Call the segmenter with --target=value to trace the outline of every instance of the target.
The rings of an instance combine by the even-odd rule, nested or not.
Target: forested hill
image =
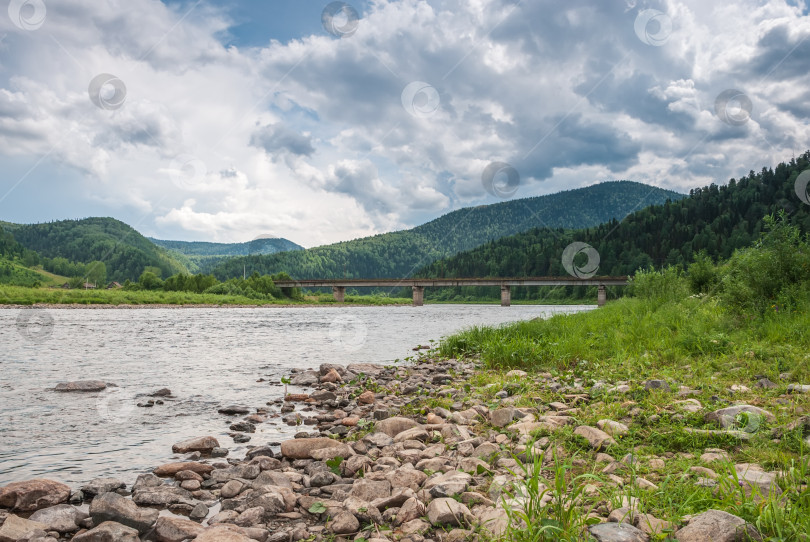
[[[478,246],[489,241],[541,226],[575,228],[594,226],[613,219],[620,219],[634,210],[671,199],[682,199],[682,194],[628,181],[616,181],[559,193],[458,210],[415,228],[305,250],[272,255],[235,258],[222,262],[212,272],[221,280],[242,275],[243,271],[264,273],[286,272],[297,278],[371,278],[406,277],[429,262]]]
[[[714,259],[727,259],[736,249],[751,245],[763,229],[763,216],[785,210],[791,223],[796,225],[805,233],[810,232],[810,207],[797,196],[794,185],[798,175],[810,167],[810,152],[788,163],[781,163],[775,169],[765,168],[738,180],[732,179],[724,186],[711,185],[691,192],[688,198],[650,207],[634,212],[620,222],[614,220],[599,226],[573,231],[537,229],[488,243],[480,247],[434,263],[418,271],[415,276],[430,277],[476,277],[561,276],[566,274],[561,263],[562,251],[573,241],[585,242],[597,249],[601,260],[598,275],[629,275],[644,267],[691,263],[698,251],[704,251]]]
[[[111,218],[88,218],[80,220],[68,220],[26,225],[14,224],[4,224],[19,244],[45,258],[85,263],[93,261],[102,261],[107,269],[106,279],[112,281],[137,280],[146,267],[158,267],[164,277],[188,271],[187,266],[166,250],[157,246],[125,223]]]
[[[184,241],[162,240],[152,238],[148,239],[157,245],[173,252],[181,254],[183,258],[188,260],[191,271],[205,271],[223,259],[238,256],[243,256],[253,254],[263,255],[296,250],[304,250],[302,246],[283,238],[266,237],[255,239],[249,242],[237,243],[191,242]]]

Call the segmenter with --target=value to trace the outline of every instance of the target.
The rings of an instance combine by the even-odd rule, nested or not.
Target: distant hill
[[[229,259],[216,266],[212,272],[221,280],[241,276],[244,270],[270,274],[284,271],[296,278],[371,278],[406,277],[431,262],[478,246],[489,241],[538,227],[571,228],[591,227],[615,219],[621,219],[633,211],[651,205],[684,198],[683,194],[629,181],[615,181],[539,197],[512,200],[496,204],[462,209],[449,213],[416,228],[303,250],[262,256],[254,255]]]
[[[302,246],[283,238],[265,237],[242,243],[187,242],[183,241],[163,240],[148,238],[155,244],[169,250],[182,255],[190,262],[192,271],[205,270],[214,265],[224,258],[253,254],[264,255],[288,251],[305,250]]]
[[[5,228],[12,234],[18,243],[27,249],[34,251],[41,257],[52,259],[61,258],[74,262],[87,263],[93,261],[102,261],[106,266],[107,272],[106,279],[112,281],[137,280],[145,267],[155,267],[160,269],[163,276],[167,277],[180,272],[189,272],[188,266],[179,260],[174,254],[163,248],[157,246],[127,224],[112,218],[87,218],[79,220],[67,220],[27,225],[3,223]]]
[[[763,230],[763,216],[786,211],[790,221],[806,234],[810,231],[810,205],[803,203],[796,194],[794,185],[799,174],[810,168],[810,151],[798,158],[747,176],[738,180],[733,178],[724,186],[712,185],[690,191],[689,197],[636,211],[620,221],[615,220],[593,227],[573,231],[536,229],[487,243],[479,247],[433,263],[419,270],[417,277],[480,277],[555,276],[566,275],[561,262],[563,250],[573,241],[584,242],[597,249],[601,259],[598,275],[629,275],[642,268],[691,263],[698,251],[704,251],[714,259],[727,259],[737,249],[751,245]]]

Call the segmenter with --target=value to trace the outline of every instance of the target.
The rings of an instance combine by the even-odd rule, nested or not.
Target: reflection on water
[[[172,457],[170,445],[184,438],[212,434],[237,457],[251,445],[260,445],[288,438],[295,430],[274,419],[258,426],[249,444],[235,444],[227,432],[234,418],[218,414],[217,408],[231,403],[261,408],[284,394],[280,378],[292,368],[317,368],[321,363],[392,362],[413,355],[412,348],[471,325],[494,324],[592,308],[533,306],[433,305],[422,307],[346,307],[231,309],[0,309],[0,485],[43,475],[77,486],[97,476],[119,476],[130,484],[137,475]],[[59,393],[48,390],[61,381],[103,380],[119,387],[92,393]],[[170,388],[174,396],[151,408],[136,407],[160,388]]]

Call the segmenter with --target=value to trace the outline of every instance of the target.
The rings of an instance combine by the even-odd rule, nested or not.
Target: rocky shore
[[[770,411],[743,402],[710,410],[693,397],[698,391],[663,381],[586,383],[569,375],[557,376],[511,371],[487,386],[476,387],[475,361],[425,360],[397,368],[371,364],[323,365],[317,370],[291,374],[291,383],[309,388],[309,393],[290,395],[261,407],[234,404],[219,411],[234,416],[236,429],[247,432],[276,411],[287,424],[301,426],[295,439],[251,448],[244,459],[230,459],[215,437],[205,435],[173,445],[177,460],[140,475],[132,488],[115,479],[95,479],[78,489],[44,479],[9,484],[0,490],[0,541],[38,542],[187,541],[251,542],[345,541],[366,542],[454,542],[500,538],[509,528],[524,529],[532,511],[551,504],[574,511],[581,520],[581,538],[609,542],[660,540],[671,537],[682,542],[761,540],[755,526],[726,511],[707,509],[672,522],[657,518],[645,508],[644,491],[657,491],[669,461],[693,462],[682,474],[690,485],[717,493],[727,490],[721,466],[736,473],[734,490],[761,500],[780,495],[779,475],[756,464],[730,462],[729,448],[706,448],[699,454],[664,451],[652,453],[641,445],[621,457],[613,454],[633,425],[651,422],[635,405],[634,394],[649,394],[665,404],[655,416],[700,416],[712,428],[691,430],[715,433],[738,447],[764,424],[772,424],[774,440],[789,430],[810,433],[810,418],[802,416],[783,427]],[[626,416],[585,425],[589,409],[598,409],[611,402],[622,403]],[[566,469],[595,476],[574,487]],[[552,485],[563,461],[563,490]],[[573,454],[564,440],[583,446],[583,454]],[[789,392],[800,395],[810,390],[795,383]],[[532,489],[527,481],[538,473],[544,479]],[[538,389],[549,395],[531,396]]]

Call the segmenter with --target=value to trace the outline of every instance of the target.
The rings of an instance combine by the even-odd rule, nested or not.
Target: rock
[[[354,451],[346,443],[338,442],[339,446],[326,447],[310,451],[310,457],[315,460],[324,461],[336,458],[337,457],[341,457],[345,459],[354,455]]]
[[[57,384],[53,391],[59,392],[96,392],[105,390],[108,386],[108,384],[102,381],[94,380],[90,380],[86,381],[77,381],[61,383]]]
[[[451,498],[439,498],[431,501],[427,509],[428,518],[431,524],[435,526],[439,526],[443,525],[465,527],[473,524],[474,517],[470,510],[463,504]]]
[[[55,531],[62,533],[71,533],[79,530],[79,523],[88,517],[89,515],[68,504],[63,504],[39,510],[30,516],[29,520],[47,525],[46,530]]]
[[[40,530],[44,531],[48,528],[46,524],[21,518],[13,514],[10,514],[0,528],[0,542],[15,542],[29,532],[36,530]]]
[[[106,522],[115,522],[135,529],[140,533],[146,533],[157,520],[159,514],[157,510],[140,508],[132,501],[123,497],[119,494],[110,492],[100,495],[93,500],[90,506],[90,516],[96,525]]]
[[[181,542],[188,539],[193,539],[204,532],[205,528],[196,522],[184,519],[173,517],[165,516],[159,518],[155,526],[155,532],[158,542]]]
[[[377,431],[384,433],[392,438],[404,431],[417,427],[420,425],[414,420],[402,417],[391,417],[377,423]]]
[[[499,539],[506,533],[509,523],[509,518],[507,512],[501,508],[488,508],[478,515],[480,525],[484,532],[488,534],[490,539]]]
[[[599,429],[588,426],[579,426],[574,430],[574,434],[581,436],[588,440],[591,447],[595,450],[599,451],[611,445],[616,444],[615,440],[607,433]]]
[[[346,445],[338,441],[324,437],[319,437],[315,438],[292,439],[281,442],[281,452],[284,457],[294,459],[308,459],[312,458],[311,453],[316,450],[320,450],[326,448],[341,447]]]
[[[155,506],[164,507],[179,504],[188,505],[189,509],[194,506],[193,498],[189,492],[179,487],[168,485],[163,485],[158,487],[144,488],[136,490],[133,494],[132,501],[139,506]]]
[[[782,490],[777,483],[777,472],[765,472],[759,465],[743,463],[735,465],[735,469],[740,485],[746,489],[749,494],[752,494],[759,499],[774,496],[778,497],[782,494]]]
[[[244,485],[241,481],[237,480],[231,480],[222,487],[220,491],[221,496],[225,499],[229,499],[237,496],[243,489]]]
[[[121,480],[114,478],[96,478],[81,487],[81,490],[84,494],[88,501],[89,500],[102,493],[113,492],[126,489],[126,484]]]
[[[357,403],[362,405],[366,405],[373,404],[376,400],[374,393],[368,390],[359,395],[357,399]]]
[[[290,384],[297,386],[303,386],[303,387],[316,385],[319,381],[319,373],[315,371],[306,371],[292,376],[290,379]]]
[[[189,516],[191,519],[200,521],[208,516],[209,512],[209,508],[204,503],[200,502],[193,508],[189,514]]]
[[[511,407],[507,407],[505,408],[501,408],[491,412],[490,416],[490,420],[491,424],[495,427],[505,427],[510,424],[513,420],[515,415],[515,409]]]
[[[743,426],[745,432],[752,433],[759,427],[762,419],[772,422],[776,420],[775,416],[771,413],[758,407],[750,405],[737,405],[735,406],[723,408],[706,414],[704,419],[708,422],[714,422],[726,429],[737,426]],[[747,420],[740,423],[737,422],[738,416],[743,413],[747,414]]]
[[[197,451],[204,453],[210,453],[215,448],[220,446],[216,438],[209,436],[205,436],[188,439],[175,444],[172,447],[172,453],[187,453]]]
[[[151,397],[171,397],[172,393],[170,389],[166,388],[162,388],[150,394]]]
[[[200,474],[209,474],[214,470],[212,465],[196,462],[176,462],[162,465],[153,470],[153,472],[156,476],[163,477],[174,477],[179,471],[188,470]]]
[[[690,398],[685,400],[675,402],[671,405],[678,409],[686,412],[693,413],[699,412],[703,408],[702,404],[698,400]]]
[[[611,436],[616,437],[628,435],[629,429],[625,424],[611,420],[607,419],[597,421],[597,427],[605,432]]]
[[[391,483],[386,480],[380,481],[376,481],[363,478],[355,481],[350,492],[350,495],[364,501],[370,502],[379,499],[391,496]]]
[[[245,415],[250,413],[251,409],[245,406],[234,405],[230,405],[218,409],[219,414],[234,415]]]
[[[247,536],[244,530],[236,526],[230,525],[216,525],[205,530],[202,534],[198,535],[194,542],[254,542],[254,540]]]
[[[714,437],[719,436],[731,436],[743,440],[749,440],[753,434],[744,431],[724,430],[708,430],[696,429],[689,427],[684,427],[683,432],[704,436]]]
[[[406,536],[426,534],[430,529],[430,524],[421,519],[414,519],[402,524],[399,530]],[[422,538],[417,539],[422,541]],[[412,537],[410,540],[414,540]]]
[[[327,373],[320,377],[320,383],[334,383],[343,382],[343,380],[339,373],[334,369],[329,369]]]
[[[329,530],[336,534],[347,534],[356,533],[360,528],[360,523],[356,517],[350,512],[344,510],[335,515],[335,516],[329,523],[327,526]]]
[[[424,484],[424,489],[428,491],[433,498],[443,498],[456,496],[466,491],[469,485],[472,480],[472,476],[466,473],[458,471],[452,471],[430,479]]]
[[[634,519],[634,525],[643,532],[648,535],[657,535],[674,530],[674,525],[667,521],[661,520],[649,514],[637,514]]]
[[[347,367],[347,370],[358,375],[363,374],[370,376],[376,377],[380,375],[384,368],[382,365],[371,363],[357,363],[353,364],[349,364]]]
[[[515,378],[519,379],[527,377],[528,375],[525,371],[519,370],[511,370],[505,374],[506,378]]]
[[[668,383],[664,380],[649,380],[644,383],[644,389],[648,391],[655,390],[670,392],[671,389]]]
[[[649,538],[646,534],[637,528],[627,523],[603,523],[591,526],[588,530],[590,534],[600,542],[648,542]]]
[[[323,390],[319,390],[310,394],[310,398],[318,402],[333,401],[337,399],[337,395],[331,391]]]
[[[376,432],[365,436],[362,440],[365,443],[381,448],[392,445],[394,441],[392,437],[385,433],[381,432]]]
[[[78,535],[72,539],[72,542],[140,542],[137,530],[112,521],[108,521],[101,524],[89,531]]]
[[[788,393],[810,393],[810,385],[789,384],[787,389]]]
[[[757,381],[757,387],[764,389],[769,389],[776,388],[778,385],[766,377],[763,377]]]
[[[403,442],[407,440],[415,440],[423,442],[429,440],[430,436],[424,428],[420,427],[413,427],[415,428],[408,429],[397,434],[394,438],[394,443],[399,443]]]
[[[743,519],[723,511],[715,510],[709,510],[701,514],[694,516],[689,522],[687,526],[683,527],[675,533],[675,539],[680,542],[703,542],[709,540],[713,542],[742,542],[749,539],[762,540],[758,533],[752,525],[746,523]]]
[[[13,511],[30,512],[64,503],[69,500],[71,491],[67,485],[47,479],[36,479],[28,481],[11,483],[0,489],[0,507],[7,508]]]

